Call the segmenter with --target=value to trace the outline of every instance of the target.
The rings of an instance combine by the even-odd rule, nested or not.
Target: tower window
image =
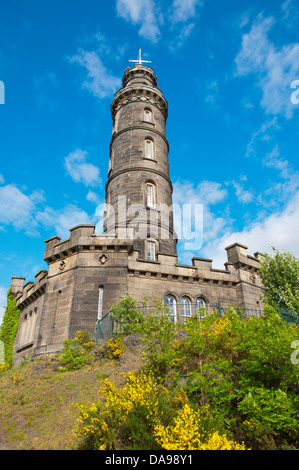
[[[153,141],[152,141],[148,139],[145,142],[145,157],[149,159],[153,159]]]
[[[156,201],[155,192],[155,187],[153,184],[149,183],[147,183],[146,186],[146,206],[149,207],[153,207]]]
[[[150,110],[146,109],[145,111],[144,109],[144,121],[149,122],[153,121],[152,120],[152,114]]]
[[[155,242],[151,241],[147,241],[147,259],[152,261],[156,259],[156,251]]]

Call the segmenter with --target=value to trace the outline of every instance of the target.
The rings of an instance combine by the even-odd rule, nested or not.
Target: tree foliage
[[[290,310],[299,313],[299,259],[287,251],[280,252],[273,247],[273,254],[266,253],[262,256],[260,273],[265,289],[264,298],[265,296],[265,303],[277,308]]]

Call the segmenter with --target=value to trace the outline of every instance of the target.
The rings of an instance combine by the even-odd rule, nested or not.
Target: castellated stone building
[[[116,93],[111,105],[113,124],[106,191],[106,201],[107,205],[102,234],[95,233],[95,225],[79,225],[70,229],[70,237],[64,241],[57,235],[45,241],[44,259],[48,265],[48,271],[42,270],[35,275],[35,280],[26,282],[24,277],[12,277],[11,292],[17,299],[17,305],[21,312],[18,331],[14,346],[14,362],[18,363],[29,354],[33,358],[58,352],[64,340],[74,337],[77,331],[87,329],[94,340],[98,320],[108,312],[111,304],[117,302],[127,293],[137,300],[144,295],[151,299],[157,297],[169,306],[172,321],[187,317],[202,305],[229,304],[246,308],[261,308],[260,298],[262,286],[259,276],[259,262],[257,252],[254,257],[248,255],[246,246],[236,243],[226,248],[227,260],[223,269],[214,269],[211,259],[193,257],[189,265],[177,264],[177,239],[173,224],[172,201],[172,185],[170,177],[168,153],[169,147],[166,135],[166,123],[168,111],[167,101],[157,86],[157,79],[153,69],[137,62],[133,67],[129,67],[124,71],[123,86]],[[136,223],[136,206],[143,215]]]

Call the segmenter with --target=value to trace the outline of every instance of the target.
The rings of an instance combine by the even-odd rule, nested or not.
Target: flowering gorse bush
[[[208,431],[208,427],[213,420],[209,412],[208,406],[198,410],[193,409],[185,393],[181,391],[173,395],[155,380],[152,373],[141,373],[129,372],[126,377],[127,381],[124,387],[118,390],[115,385],[108,380],[104,380],[104,385],[99,392],[105,400],[94,403],[89,407],[80,404],[79,428],[73,435],[82,441],[81,448],[102,450],[111,449],[206,449],[234,449],[245,450],[245,446],[236,443],[215,430]]]
[[[121,357],[125,349],[125,346],[121,337],[117,336],[110,340],[106,341],[106,345],[107,349],[108,357],[114,359],[112,358],[117,358]]]

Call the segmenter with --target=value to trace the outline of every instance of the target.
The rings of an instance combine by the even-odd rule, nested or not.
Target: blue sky
[[[171,177],[174,185],[174,202],[204,204],[203,246],[198,252],[188,253],[179,242],[179,262],[189,264],[193,255],[214,259],[213,266],[222,268],[226,258],[224,247],[236,241],[247,245],[249,254],[259,251],[270,251],[272,245],[281,250],[286,249],[298,256],[299,181],[298,177],[299,97],[295,80],[299,80],[299,0],[245,0],[239,1],[201,0],[74,0],[70,1],[2,0],[0,19],[0,80],[5,84],[5,104],[0,104],[0,304],[5,305],[6,293],[13,275],[25,276],[27,281],[47,265],[43,262],[44,240],[55,234],[67,239],[70,228],[80,223],[97,223],[96,207],[104,201],[112,123],[109,104],[120,85],[123,73],[142,48],[143,58],[150,60],[169,107],[167,131]]]

